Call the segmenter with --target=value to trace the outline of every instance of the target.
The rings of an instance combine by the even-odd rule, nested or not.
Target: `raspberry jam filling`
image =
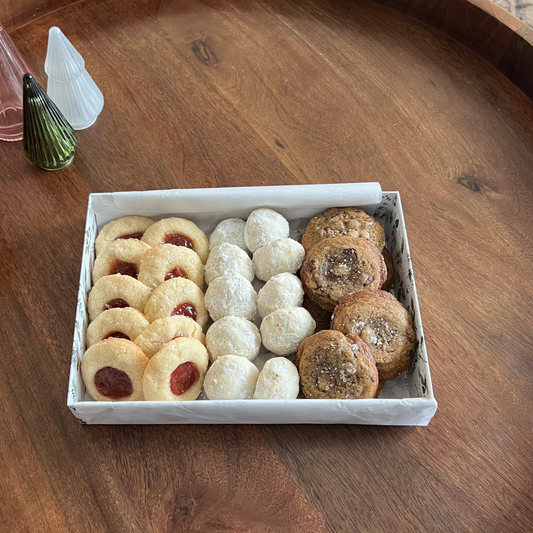
[[[170,387],[173,394],[177,396],[180,396],[189,390],[199,379],[199,372],[197,366],[192,362],[188,361],[178,366],[172,373],[170,377]]]
[[[129,304],[121,298],[116,298],[118,299],[113,299],[107,302],[104,306],[105,310],[108,310],[114,308],[124,308],[129,307]]]
[[[175,278],[180,277],[188,279],[187,275],[186,274],[183,270],[178,267],[176,267],[170,271],[166,273],[165,277],[165,281]]]
[[[136,232],[138,233],[134,233],[120,236],[115,239],[115,240],[122,239],[134,239],[139,240],[143,237],[144,233],[142,232]]]
[[[118,369],[112,367],[106,366],[97,371],[94,378],[94,383],[99,393],[108,398],[114,400],[125,398],[129,396],[133,393],[133,385],[131,380],[126,373]]]
[[[193,250],[193,242],[186,236],[182,234],[176,233],[166,233],[164,238],[161,244],[173,244],[171,245],[186,247]]]
[[[112,338],[116,338],[128,340],[131,340],[129,336],[121,332],[117,331],[115,331],[106,336],[105,339]]]
[[[171,314],[171,316],[179,315],[188,317],[196,320],[197,315],[195,307],[191,302],[185,302],[175,307]]]
[[[118,260],[113,263],[111,267],[110,275],[119,274],[130,276],[137,279],[138,275],[138,269],[136,264],[125,262]]]

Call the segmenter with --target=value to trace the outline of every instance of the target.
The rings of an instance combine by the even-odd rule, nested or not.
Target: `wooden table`
[[[21,143],[0,143],[0,341],[2,385],[0,391],[0,532],[338,532],[377,531],[512,532],[533,530],[532,380],[533,108],[532,32],[501,10],[482,0],[416,1],[266,0],[49,2],[0,0],[0,14],[42,84],[48,27],[58,25],[86,59],[87,68],[105,95],[105,108],[93,128],[78,132],[79,151],[71,168],[46,174],[24,159]],[[375,181],[402,193],[439,410],[428,428],[333,426],[215,426],[89,427],[80,425],[66,408],[67,383],[87,195],[92,191],[364,181]]]

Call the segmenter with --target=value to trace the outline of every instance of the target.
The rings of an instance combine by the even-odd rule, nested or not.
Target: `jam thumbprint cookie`
[[[145,285],[132,277],[119,274],[101,277],[95,284],[89,294],[88,303],[89,317],[91,321],[95,320],[98,315],[106,310],[114,308],[122,308],[131,307],[143,312],[147,301],[150,297],[152,291]]]
[[[221,356],[229,354],[240,356],[252,361],[256,358],[259,352],[261,343],[261,337],[257,326],[245,318],[233,316],[227,316],[218,320],[211,325],[206,335],[206,347],[212,363]]]
[[[84,354],[81,364],[82,377],[88,392],[93,399],[100,401],[137,401],[144,400],[142,384],[142,378],[149,360],[134,342],[116,338],[109,338],[91,346]]]
[[[378,373],[375,362],[369,349],[361,339],[355,336],[346,336],[337,331],[325,330],[310,337],[303,342],[297,352],[296,361],[300,376],[301,389],[305,397],[309,399],[350,399],[371,398],[375,396],[378,386]]]
[[[95,242],[95,252],[97,256],[112,242],[118,239],[136,239],[140,240],[143,236],[145,232],[154,222],[152,219],[139,216],[127,216],[113,221],[104,226],[98,235]]]
[[[110,309],[100,314],[94,321],[89,324],[86,334],[86,339],[87,347],[108,338],[119,338],[134,341],[150,323],[140,311],[130,307],[126,308],[120,308]]]
[[[142,258],[145,253],[150,250],[150,246],[143,242],[135,239],[121,239],[114,241],[105,248],[96,259],[94,265],[92,275],[94,284],[103,276],[119,274],[130,276],[137,279]]]
[[[242,317],[248,320],[253,320],[257,312],[257,295],[251,283],[243,276],[239,274],[234,274],[229,276],[219,277],[211,282],[205,294],[205,302],[210,316],[214,322],[228,315]]]
[[[203,289],[204,279],[204,266],[198,255],[192,250],[185,247],[177,247],[169,244],[165,244],[151,249],[145,253],[141,261],[138,279],[151,288],[155,288],[163,282],[173,278],[180,277],[191,280],[201,289]]]
[[[361,238],[370,242],[381,251],[385,244],[385,232],[380,223],[361,209],[353,207],[342,207],[340,208],[332,208],[322,213],[315,216],[308,224],[304,233],[303,233],[301,242],[307,253],[316,243],[328,238],[343,236],[348,236]]]
[[[244,250],[248,254],[250,253],[245,241],[245,221],[238,218],[231,218],[222,221],[218,224],[209,238],[210,251],[222,244],[226,243],[235,245]]]
[[[197,339],[183,337],[175,339],[163,345],[159,351],[150,359],[142,380],[145,399],[149,401],[186,401],[195,400],[201,391],[209,361],[206,349]]]
[[[346,334],[358,335],[369,347],[378,368],[380,381],[392,380],[407,370],[410,363],[411,354],[415,346],[415,336],[412,324],[412,319],[405,307],[389,292],[380,291],[364,291],[352,294],[342,299],[333,314],[332,328]]]
[[[367,289],[379,289],[386,278],[386,267],[383,257],[377,248],[367,241],[363,239],[352,237],[335,237],[318,242],[307,254],[301,269],[301,276],[304,289],[309,298],[325,310],[332,311],[341,299],[348,294]]]
[[[194,223],[186,219],[174,217],[163,219],[153,224],[144,234],[142,241],[154,248],[161,244],[169,244],[190,249],[197,253],[204,265],[209,255],[209,242],[204,232]]]
[[[207,326],[208,316],[204,302],[204,295],[197,285],[185,278],[177,277],[164,282],[157,287],[153,292],[145,307],[145,314],[149,321],[153,322],[158,319],[170,316],[184,316],[194,319],[203,329]]]
[[[213,248],[210,254],[205,267],[205,280],[208,285],[215,279],[222,276],[227,276],[233,274],[240,274],[250,282],[254,280],[254,272],[251,259],[246,252],[236,245],[226,243],[214,248]]]
[[[226,355],[219,358],[212,364],[207,373],[204,384],[204,389],[208,399],[213,400],[251,399],[254,393],[257,380],[259,375],[259,371],[255,365],[245,358],[234,355]]]
[[[275,357],[268,360],[261,371],[258,378],[253,398],[256,399],[296,399],[299,393],[299,375],[296,366],[290,361],[284,357]]]
[[[193,338],[199,341],[203,344],[205,340],[204,334],[200,325],[191,318],[177,315],[158,319],[145,328],[139,336],[133,341],[139,346],[146,356],[150,358],[157,353],[163,344],[180,337],[188,337]]]
[[[261,208],[253,211],[249,216],[245,225],[245,241],[249,250],[253,253],[260,248],[278,239],[288,238],[290,231],[288,221],[282,215],[271,209],[267,208]]]

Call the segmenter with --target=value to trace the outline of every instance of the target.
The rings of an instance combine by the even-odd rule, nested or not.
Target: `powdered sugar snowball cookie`
[[[97,257],[105,247],[115,240],[120,239],[136,239],[140,240],[143,236],[145,231],[155,222],[151,219],[146,217],[136,216],[127,216],[110,222],[102,228],[95,241],[95,252]]]
[[[225,243],[236,245],[242,249],[247,253],[250,253],[245,241],[245,221],[238,218],[231,218],[222,221],[218,224],[209,238],[209,242],[210,250],[212,250],[218,246]]]
[[[291,307],[277,310],[268,315],[261,323],[260,330],[263,344],[267,350],[277,355],[286,356],[295,353],[303,340],[312,335],[315,331],[316,323],[307,310],[301,307]]]
[[[141,312],[131,307],[125,308],[116,308],[107,310],[102,313],[92,322],[89,325],[86,332],[86,343],[88,347],[102,340],[109,338],[120,338],[128,340],[133,340],[137,338],[150,323]]]
[[[258,249],[253,255],[253,265],[256,276],[261,280],[268,281],[271,277],[281,273],[288,272],[294,274],[298,271],[304,259],[305,251],[302,245],[296,241],[290,238],[282,238],[274,241]]]
[[[118,274],[101,277],[95,284],[89,293],[88,302],[89,319],[92,321],[101,313],[107,309],[131,307],[143,312],[146,304],[152,293],[151,289],[136,279],[129,276]]]
[[[190,221],[182,218],[173,217],[163,219],[150,226],[143,236],[142,241],[153,247],[163,244],[169,244],[180,247],[185,247],[191,249],[198,254],[203,264],[207,261],[209,250],[209,242],[206,235],[197,225]]]
[[[92,273],[93,283],[96,283],[101,277],[116,274],[120,274],[130,276],[137,279],[142,257],[151,247],[144,242],[134,239],[121,239],[114,241],[105,248],[95,260]]]
[[[158,352],[162,345],[177,338],[184,337],[194,338],[203,344],[205,341],[205,336],[200,325],[191,318],[184,316],[177,315],[162,318],[156,320],[145,328],[139,336],[135,338],[134,342],[139,346],[146,356],[150,358]]]
[[[239,274],[234,274],[230,276],[219,277],[212,281],[205,294],[205,305],[212,319],[216,321],[226,316],[235,316],[242,317],[248,320],[253,320],[257,312],[257,304],[256,306],[257,295],[252,285],[246,278]]]
[[[153,322],[158,319],[170,316],[186,316],[193,319],[203,328],[207,326],[208,316],[204,301],[204,295],[197,285],[191,281],[184,278],[174,278],[160,284],[153,292],[145,307],[145,314],[149,321]]]
[[[260,290],[258,294],[257,303],[258,312],[262,319],[274,311],[289,307],[298,307],[302,306],[304,295],[302,284],[298,277],[290,273],[282,273],[271,277]]]
[[[274,357],[266,362],[258,378],[253,398],[256,399],[296,399],[299,393],[299,374],[295,365],[285,357]]]
[[[253,253],[260,248],[275,240],[289,237],[289,223],[282,215],[271,209],[265,208],[261,208],[252,211],[247,220],[245,227],[245,241],[249,250]]]
[[[240,274],[246,278],[251,283],[254,278],[254,272],[251,260],[247,253],[237,246],[229,243],[225,243],[212,249],[209,255],[205,268],[205,280],[208,285],[215,279],[222,276],[228,276],[232,274]]]
[[[149,361],[142,380],[144,394],[146,401],[188,401],[195,400],[200,394],[209,362],[206,349],[197,339],[183,337],[173,340],[163,345],[160,349]]]
[[[252,361],[256,358],[259,352],[261,343],[261,337],[258,329],[252,322],[241,317],[231,316],[227,316],[218,320],[211,325],[206,335],[206,345],[211,362],[216,361],[221,356],[230,354],[240,356]]]
[[[259,375],[259,371],[256,366],[245,358],[235,355],[229,354],[220,357],[214,362],[207,372],[204,383],[204,390],[209,400],[215,400],[252,399],[257,381]]]
[[[89,347],[83,356],[81,364],[82,377],[88,392],[94,400],[103,401],[138,401],[144,399],[142,379],[147,364],[149,360],[133,342],[127,340],[115,338],[109,338]]]
[[[173,278],[180,277],[191,280],[201,289],[203,289],[204,281],[204,266],[198,255],[191,249],[184,247],[179,247],[168,244],[164,244],[151,249],[145,253],[141,261],[138,280],[150,287],[154,288],[165,281]]]

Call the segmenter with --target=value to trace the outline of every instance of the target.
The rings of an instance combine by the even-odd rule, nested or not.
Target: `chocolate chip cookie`
[[[301,391],[307,399],[345,399],[374,398],[378,387],[378,372],[373,358],[368,347],[359,337],[350,335],[346,336],[338,331],[324,330],[306,339],[299,347],[296,358],[296,362],[300,375]]]
[[[394,275],[393,260],[392,256],[389,251],[385,248],[383,248],[382,253],[386,265],[387,271],[387,277],[385,282],[383,283],[382,290],[389,291],[392,286]]]
[[[301,277],[304,289],[309,298],[325,310],[332,311],[341,299],[349,294],[359,291],[369,289],[375,290],[381,287],[386,278],[386,267],[383,257],[377,248],[369,242],[360,238],[344,236],[326,239],[316,244],[307,254],[301,269]]]
[[[348,236],[362,238],[370,242],[381,251],[384,247],[386,238],[384,230],[380,223],[361,209],[354,207],[335,207],[315,216],[308,224],[302,238],[301,243],[307,252],[317,243],[327,238],[342,236]]]
[[[348,335],[358,335],[368,345],[377,365],[380,381],[392,380],[408,369],[410,358],[415,346],[415,336],[412,324],[412,319],[405,307],[391,294],[380,290],[367,290],[348,295],[340,301],[334,312],[332,322],[332,328]]]

